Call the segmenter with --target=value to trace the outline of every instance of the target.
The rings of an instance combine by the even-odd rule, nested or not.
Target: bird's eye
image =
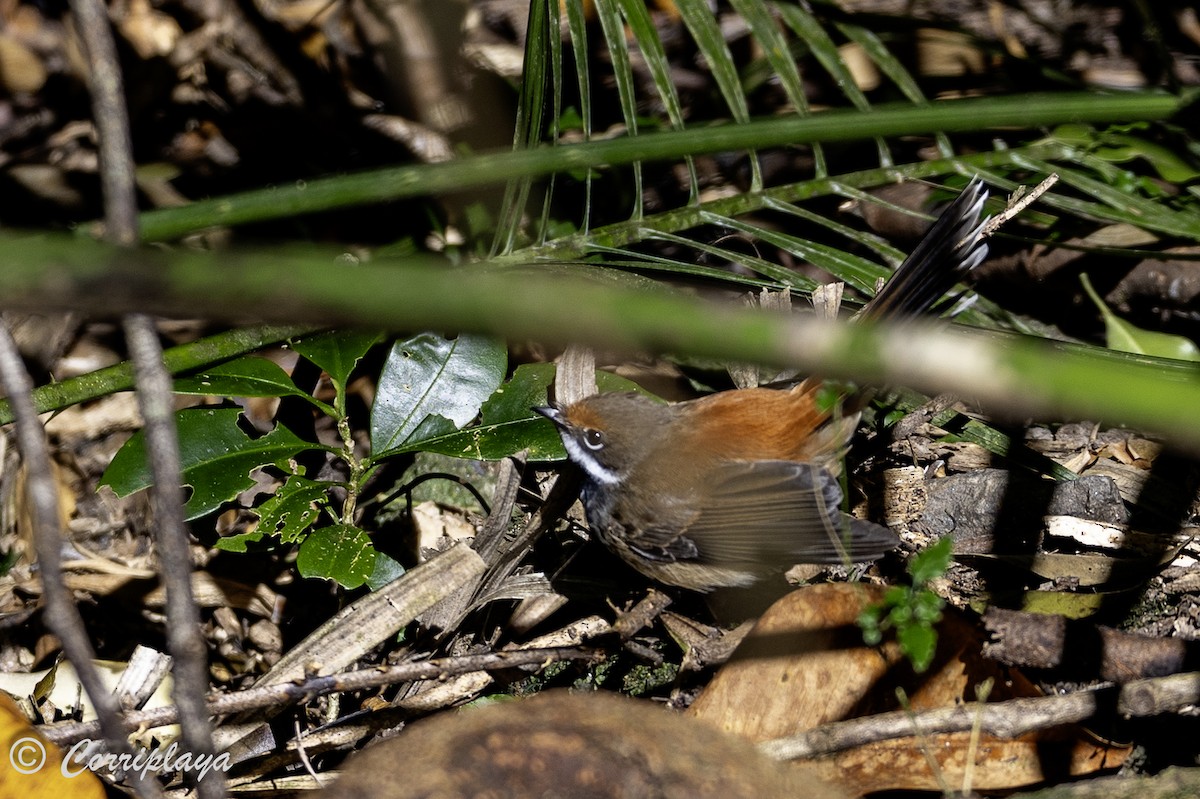
[[[594,451],[602,449],[605,444],[605,437],[602,431],[594,429],[587,429],[584,434],[584,442],[588,448]]]

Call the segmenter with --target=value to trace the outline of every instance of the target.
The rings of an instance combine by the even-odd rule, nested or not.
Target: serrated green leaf
[[[1195,343],[1186,337],[1142,329],[1122,319],[1112,312],[1092,286],[1087,274],[1080,274],[1080,281],[1089,297],[1097,307],[1105,322],[1107,345],[1110,349],[1173,359],[1200,362],[1200,350]]]
[[[276,492],[253,511],[260,519],[257,529],[264,534],[278,537],[282,543],[291,543],[299,540],[318,518],[330,487],[329,483],[312,480],[299,475],[289,475],[284,483]]]
[[[173,391],[182,394],[219,396],[228,397],[267,397],[300,396],[308,398],[307,394],[298,389],[284,370],[275,363],[265,358],[254,356],[246,356],[211,368],[194,375],[175,378]]]
[[[914,593],[912,608],[914,618],[921,623],[933,624],[940,620],[945,602],[940,596],[929,590],[923,590]]]
[[[384,340],[384,334],[377,332],[350,330],[336,330],[293,342],[293,349],[323,370],[340,389],[345,387],[356,364],[372,346]]]
[[[347,588],[356,588],[364,584],[372,575],[377,555],[368,535],[362,530],[350,525],[335,525],[314,530],[299,547],[296,564],[298,570],[303,577],[330,579]]]
[[[260,542],[266,535],[257,529],[244,532],[221,537],[214,544],[214,548],[223,551],[238,553],[245,553],[249,551],[249,545]]]
[[[452,341],[428,332],[394,344],[381,374],[371,418],[372,457],[377,458],[408,448],[416,448],[425,440],[448,434],[475,419],[483,404],[501,384],[507,367],[507,352],[502,343],[486,336],[462,335]]]
[[[561,441],[553,426],[547,419],[531,411],[531,407],[547,404],[547,391],[555,376],[554,364],[524,364],[516,369],[511,379],[497,390],[482,406],[480,424],[465,430],[420,442],[420,449],[446,455],[477,460],[498,460],[526,449],[530,460],[554,461],[566,458]],[[611,373],[600,371],[595,374],[600,391],[643,391],[637,384]]]
[[[910,625],[913,619],[913,609],[910,603],[911,597],[910,592],[906,594],[906,601],[891,608],[887,615],[887,622],[892,626],[898,629],[902,629]]]
[[[867,645],[872,646],[879,644],[882,640],[883,635],[880,623],[878,608],[869,608],[858,617],[857,624],[861,628],[863,640]]]
[[[948,536],[939,540],[912,558],[908,567],[914,586],[919,587],[944,574],[949,567],[953,549],[953,540]]]
[[[182,473],[185,485],[194,489],[185,506],[186,519],[191,520],[211,512],[254,484],[250,474],[253,469],[269,464],[286,465],[287,461],[313,445],[300,439],[282,425],[277,425],[270,433],[253,440],[237,425],[242,410],[235,408],[181,410],[176,415]],[[100,481],[122,497],[151,486],[151,477],[145,451],[144,432],[138,431],[116,454]]]

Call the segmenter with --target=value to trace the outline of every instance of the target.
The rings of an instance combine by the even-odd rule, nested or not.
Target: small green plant
[[[254,530],[219,539],[217,548],[241,552],[265,539],[299,546],[297,566],[303,576],[331,578],[349,588],[383,581],[396,574],[399,565],[374,550],[368,531],[360,526],[359,500],[364,483],[383,459],[419,449],[475,459],[497,459],[526,448],[534,459],[554,459],[562,456],[557,434],[529,406],[544,402],[554,371],[549,363],[519,367],[506,382],[507,354],[503,343],[486,337],[464,335],[451,340],[428,332],[392,344],[381,373],[369,422],[369,453],[356,449],[346,392],[353,371],[367,351],[385,341],[380,333],[337,331],[293,341],[294,350],[326,373],[335,393],[331,405],[298,388],[283,368],[262,357],[248,356],[175,382],[177,393],[231,397],[300,397],[337,424],[340,447],[302,439],[282,424],[255,438],[246,433],[237,407],[200,407],[179,411],[177,420],[183,475],[191,491],[185,510],[189,521],[210,514],[253,485],[252,471],[272,467],[282,479],[277,489],[252,510],[260,519]],[[151,485],[143,437],[139,432],[118,452],[100,482],[123,497]],[[345,480],[315,479],[297,463],[299,454],[316,449],[344,462]]]
[[[506,346],[498,340],[474,334],[448,338],[428,332],[392,342],[375,387],[375,401],[369,415],[366,454],[356,442],[346,397],[351,375],[369,350],[386,342],[380,332],[333,331],[290,342],[292,348],[326,374],[335,394],[331,405],[300,389],[282,368],[264,357],[246,356],[174,382],[176,393],[224,397],[299,397],[335,423],[341,445],[329,445],[303,439],[281,424],[256,438],[247,433],[238,407],[197,407],[177,413],[182,473],[191,492],[184,511],[189,521],[211,514],[254,485],[253,471],[268,467],[281,478],[277,488],[250,510],[260,519],[252,530],[218,539],[216,547],[242,553],[252,546],[298,545],[297,567],[302,576],[329,578],[346,587],[380,586],[402,573],[402,566],[376,549],[364,524],[360,501],[365,483],[385,459],[417,451],[490,462],[524,451],[531,460],[558,460],[565,456],[553,426],[530,408],[545,404],[556,366],[549,363],[523,364],[509,374]],[[100,481],[121,497],[149,487],[151,481],[143,434],[137,433],[119,450]],[[314,449],[343,462],[344,479],[315,478],[300,465],[300,455]],[[629,390],[634,384],[609,373],[596,375],[602,390]]]
[[[949,566],[952,554],[952,539],[946,536],[911,559],[907,568],[912,584],[905,586],[895,586],[889,589],[881,602],[868,608],[860,615],[859,624],[863,631],[864,640],[871,645],[879,644],[887,630],[894,630],[901,649],[918,673],[925,671],[932,662],[936,650],[937,640],[936,624],[941,619],[944,600],[927,587],[929,582],[945,573]]]

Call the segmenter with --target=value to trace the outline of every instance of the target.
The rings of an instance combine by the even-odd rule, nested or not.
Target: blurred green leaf
[[[908,566],[908,570],[914,586],[922,587],[931,580],[944,574],[949,567],[953,551],[953,541],[950,536],[942,538],[913,557]]]
[[[1121,163],[1139,158],[1147,162],[1163,179],[1172,183],[1188,183],[1200,177],[1200,173],[1191,163],[1169,148],[1138,135],[1138,131],[1147,131],[1149,126],[1143,122],[1130,125],[1114,126],[1107,130],[1099,131],[1089,125],[1071,124],[1056,126],[1052,133],[1054,139],[1077,146],[1088,148],[1090,152],[1100,158],[1115,163]]]
[[[926,587],[928,582],[944,574],[952,558],[953,540],[947,535],[912,558],[907,567],[912,585],[890,587],[880,602],[865,609],[858,620],[865,642],[872,645],[878,644],[887,630],[894,630],[901,649],[917,672],[924,672],[932,662],[937,643],[936,625],[941,619],[944,600]]]
[[[937,635],[931,626],[916,624],[903,626],[897,630],[897,639],[902,651],[911,662],[915,671],[922,674],[932,662],[936,649]]]

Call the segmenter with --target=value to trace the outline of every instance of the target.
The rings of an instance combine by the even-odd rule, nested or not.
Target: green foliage
[[[300,439],[280,424],[266,435],[253,440],[237,425],[242,412],[235,408],[198,408],[181,411],[176,416],[182,472],[186,484],[192,491],[185,507],[186,520],[192,520],[211,512],[255,484],[249,473],[256,468],[269,465],[288,470],[288,461],[313,445]],[[118,452],[101,479],[100,485],[110,487],[120,497],[151,486],[151,475],[146,455],[143,432],[137,432]]]
[[[940,619],[944,601],[927,587],[929,582],[943,575],[948,569],[952,554],[953,540],[947,536],[912,558],[907,567],[912,584],[905,586],[894,586],[887,591],[882,602],[865,610],[858,619],[865,641],[871,645],[878,644],[886,631],[893,630],[901,649],[917,672],[924,672],[930,665],[936,651],[937,637],[935,626]]]
[[[1124,163],[1140,159],[1150,166],[1165,180],[1177,183],[1188,183],[1200,177],[1200,173],[1192,163],[1173,150],[1155,142],[1152,137],[1153,132],[1146,123],[1136,123],[1131,125],[1115,126],[1105,131],[1098,131],[1088,126],[1070,124],[1058,126],[1052,133],[1055,139],[1077,146],[1087,148],[1091,154],[1111,163]],[[1148,188],[1154,184],[1148,181],[1141,186]]]
[[[255,512],[259,517],[259,523],[253,530],[225,537],[217,541],[216,548],[237,552],[246,552],[249,544],[258,542],[268,535],[279,539],[280,543],[293,543],[303,540],[306,532],[316,523],[330,486],[325,482],[312,480],[296,474],[288,474],[282,487],[256,508]]]
[[[814,264],[866,294],[904,255],[863,228],[811,210],[813,199],[878,203],[869,191],[902,180],[931,180],[953,185],[977,173],[999,190],[1035,182],[1055,171],[1065,189],[1042,199],[1031,235],[1050,241],[1076,220],[1132,226],[1194,242],[1200,221],[1193,195],[1168,196],[1161,184],[1132,170],[1145,166],[1166,180],[1191,181],[1197,172],[1146,121],[1170,118],[1187,100],[1152,92],[1045,94],[930,103],[900,57],[892,29],[886,40],[847,15],[825,16],[825,8],[764,0],[735,0],[731,4],[752,41],[756,62],[737,62],[704,0],[678,0],[679,14],[696,48],[696,64],[714,76],[713,102],[685,108],[672,77],[674,67],[643,4],[629,0],[596,2],[597,25],[589,25],[582,3],[532,2],[513,152],[471,154],[447,161],[323,179],[149,212],[139,221],[147,240],[177,237],[200,229],[508,183],[505,201],[495,223],[493,249],[507,258],[460,273],[474,287],[500,275],[513,293],[533,295],[538,284],[522,282],[518,265],[595,275],[622,269],[661,284],[688,277],[737,289],[768,287],[802,293],[815,286],[800,270],[726,244],[732,238]],[[563,457],[553,427],[528,409],[545,401],[554,366],[522,365],[509,377],[504,345],[479,335],[446,339],[429,332],[392,345],[369,420],[369,454],[357,451],[345,398],[354,365],[383,335],[341,332],[295,341],[295,350],[327,373],[335,391],[332,405],[310,397],[269,361],[247,356],[177,381],[179,392],[232,397],[298,396],[336,422],[341,448],[301,441],[283,427],[254,440],[240,430],[236,410],[182,412],[179,431],[187,443],[190,517],[210,511],[249,487],[251,470],[268,465],[283,475],[279,489],[257,507],[258,529],[220,542],[228,550],[277,541],[301,545],[306,573],[360,582],[381,579],[382,556],[369,565],[360,545],[358,494],[382,458],[421,451],[492,460],[526,449],[535,460]],[[403,285],[404,298],[368,288],[354,303],[355,318],[396,329],[500,330],[517,337],[597,338],[592,319],[616,319],[625,336],[606,343],[712,355],[718,347],[673,317],[670,335],[639,328],[639,320],[668,315],[650,304],[571,302],[562,290],[535,297],[537,308],[589,312],[565,332],[528,320],[498,296],[494,305],[462,292],[468,311],[452,315],[458,291],[414,288],[413,272],[395,269],[388,276]],[[932,619],[940,607],[915,573],[912,588],[890,596],[889,612],[876,618],[876,633],[893,626],[906,651],[932,653]],[[1063,352],[1051,370],[1006,356],[997,374],[1018,372],[1030,395],[1058,395],[1089,376],[1087,352]],[[700,194],[691,159],[703,153],[747,152],[750,190]],[[764,188],[758,150],[811,146],[814,177]],[[644,213],[641,165],[669,161],[688,166],[687,187],[674,208],[664,194]],[[591,210],[610,196],[593,196],[594,183],[624,171],[635,184],[626,219],[596,228]],[[105,475],[106,482],[125,494],[149,482],[136,436]],[[338,486],[298,473],[293,457],[315,448],[342,460],[350,476]],[[843,42],[855,43],[878,70],[885,85],[870,97],[859,90],[839,54]],[[1110,346],[1179,358],[1175,344],[1112,325]],[[898,163],[890,144],[911,135],[931,135],[942,158]],[[1028,326],[982,300],[960,320],[1028,334]],[[948,135],[998,131],[996,148],[957,159]],[[592,103],[603,81],[592,79],[589,62],[595,50],[607,53],[616,103]],[[822,100],[844,108],[813,115],[806,106],[805,80],[824,78],[836,91]],[[823,145],[866,140],[876,141],[878,164],[832,163],[855,147]],[[792,108],[787,114],[751,106],[765,83],[778,86]],[[570,175],[583,183],[586,195],[565,221],[556,215]],[[592,119],[602,105],[618,109],[624,135],[593,139],[592,132],[617,121]],[[479,252],[486,224],[458,224],[472,236],[458,254]],[[1127,405],[1150,408],[1156,399],[1144,390]],[[551,177],[536,209],[534,178]],[[874,97],[904,97],[902,104],[872,105]],[[958,435],[986,435],[973,419]],[[583,140],[566,145],[560,134],[571,127]],[[1018,131],[1057,126],[1049,137]],[[752,351],[770,360],[768,339]],[[613,390],[618,379],[601,376],[601,389]],[[606,206],[604,220],[618,219],[620,212]],[[801,75],[798,63],[825,75]],[[334,508],[334,488],[347,498]],[[564,93],[569,74],[579,85]]]
[[[358,497],[372,470],[381,460],[403,452],[424,451],[491,461],[525,450],[532,459],[555,460],[565,456],[551,424],[530,409],[545,402],[555,372],[552,364],[523,364],[506,382],[507,349],[492,338],[464,335],[451,340],[427,332],[393,343],[380,376],[370,422],[371,452],[357,454],[345,397],[355,365],[384,337],[377,333],[334,331],[292,342],[295,351],[325,371],[336,395],[332,406],[299,389],[283,369],[265,358],[243,357],[175,381],[179,393],[236,397],[301,397],[334,421],[342,439],[341,448],[303,440],[281,424],[257,438],[246,432],[239,408],[190,408],[176,414],[183,475],[192,491],[185,510],[189,521],[211,513],[254,486],[253,472],[268,466],[282,478],[279,486],[252,510],[260,519],[254,529],[219,539],[217,548],[243,553],[253,546],[299,544],[298,568],[303,576],[333,579],[345,586],[381,585],[404,571],[401,565],[376,551],[358,513]],[[142,433],[135,434],[117,454],[100,481],[122,497],[149,487],[151,478]],[[350,475],[344,482],[306,477],[296,458],[312,449],[343,460]],[[599,382],[604,390],[632,390],[637,386],[614,375],[600,373]],[[334,488],[346,495],[339,508],[334,504]]]
[[[427,439],[420,444],[424,450],[450,456],[480,460],[495,460],[526,448],[529,458],[536,460],[556,460],[564,457],[561,441],[552,426],[540,424],[541,416],[529,416],[529,408],[545,403],[555,372],[554,364],[525,364],[516,369],[511,379],[500,387],[482,404],[479,423],[467,429]]]
[[[482,460],[497,460],[524,449],[531,460],[554,461],[565,457],[560,438],[552,426],[544,423],[544,417],[529,414],[530,407],[544,404],[556,370],[552,363],[524,364],[515,370],[512,378],[501,386],[482,404],[480,422],[465,429],[424,439],[417,446],[422,450],[455,457]],[[596,375],[598,388],[601,392],[642,390],[637,384],[608,372],[599,371]]]
[[[270,397],[297,396],[313,401],[307,393],[299,390],[280,366],[265,358],[254,356],[247,356],[214,367],[191,376],[177,378],[174,383],[175,393],[208,396]]]
[[[368,352],[371,347],[383,340],[383,334],[376,332],[350,331],[336,331],[300,339],[292,343],[293,349],[323,370],[329,377],[339,395],[343,395],[349,380],[350,375],[360,359]]]
[[[365,583],[374,571],[376,554],[369,537],[363,530],[348,524],[339,524],[312,530],[300,546],[297,558],[297,568],[302,576],[328,578],[336,581],[347,588],[356,588]]]
[[[669,661],[665,660],[658,665],[646,664],[636,664],[624,675],[622,686],[622,692],[632,696],[648,696],[665,687],[672,685],[678,679],[679,665]]]
[[[370,431],[372,450],[376,457],[419,448],[423,442],[446,435],[461,428],[477,416],[483,403],[499,388],[506,370],[507,354],[503,344],[487,337],[463,335],[451,341],[434,334],[422,334],[393,345],[379,379],[376,400],[372,409]]]

